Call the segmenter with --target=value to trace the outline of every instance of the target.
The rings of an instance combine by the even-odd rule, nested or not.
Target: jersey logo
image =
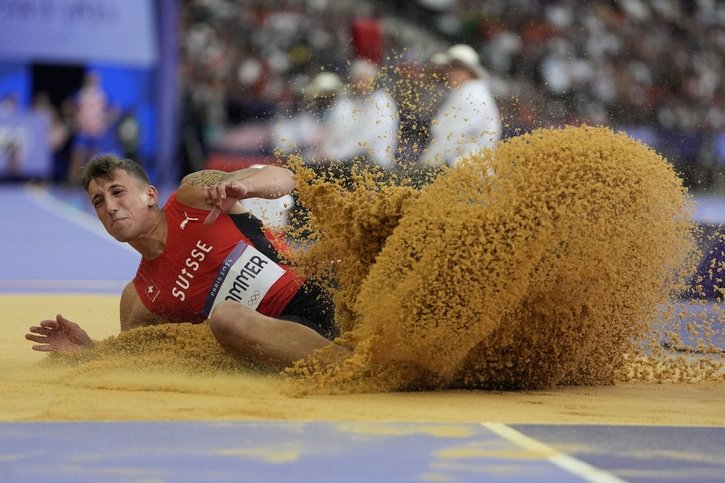
[[[151,302],[154,302],[160,293],[160,290],[154,282],[153,280],[149,280],[146,286],[145,292],[148,298],[149,298]]]
[[[184,212],[185,219],[181,222],[179,226],[182,231],[188,223],[190,221],[197,221],[200,219],[196,217],[189,217],[187,213],[184,210],[183,214]]]

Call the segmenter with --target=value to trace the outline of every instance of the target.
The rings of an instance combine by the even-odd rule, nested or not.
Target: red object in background
[[[352,45],[355,58],[365,59],[380,66],[383,54],[383,41],[380,23],[378,19],[361,18],[353,20],[351,27],[352,31]]]

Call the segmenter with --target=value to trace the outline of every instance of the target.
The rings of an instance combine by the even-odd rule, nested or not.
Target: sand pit
[[[595,387],[566,387],[535,391],[449,391],[292,396],[285,380],[279,376],[208,370],[199,372],[189,369],[166,370],[161,366],[139,364],[132,357],[90,367],[49,364],[44,355],[29,350],[31,343],[21,338],[28,326],[58,311],[85,324],[96,339],[117,333],[117,298],[113,296],[26,296],[4,295],[0,297],[0,308],[7,318],[0,340],[0,421],[50,421],[197,420],[344,420],[472,422],[489,421],[512,423],[589,423],[679,425],[725,425],[725,414],[720,410],[725,394],[725,382],[679,383],[629,383]]]

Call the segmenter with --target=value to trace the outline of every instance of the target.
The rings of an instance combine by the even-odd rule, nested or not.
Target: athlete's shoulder
[[[178,189],[172,193],[164,206],[164,210],[167,216],[174,216],[175,214],[183,218],[187,218],[191,215],[197,217],[206,216],[210,210],[208,207],[200,208],[198,204],[192,203],[185,199],[180,189]]]

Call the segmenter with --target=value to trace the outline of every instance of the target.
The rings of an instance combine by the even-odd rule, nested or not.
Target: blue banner
[[[150,67],[154,65],[158,57],[154,29],[154,12],[152,0],[0,0],[0,59],[39,62],[79,63],[100,62],[127,64],[139,67]]]

